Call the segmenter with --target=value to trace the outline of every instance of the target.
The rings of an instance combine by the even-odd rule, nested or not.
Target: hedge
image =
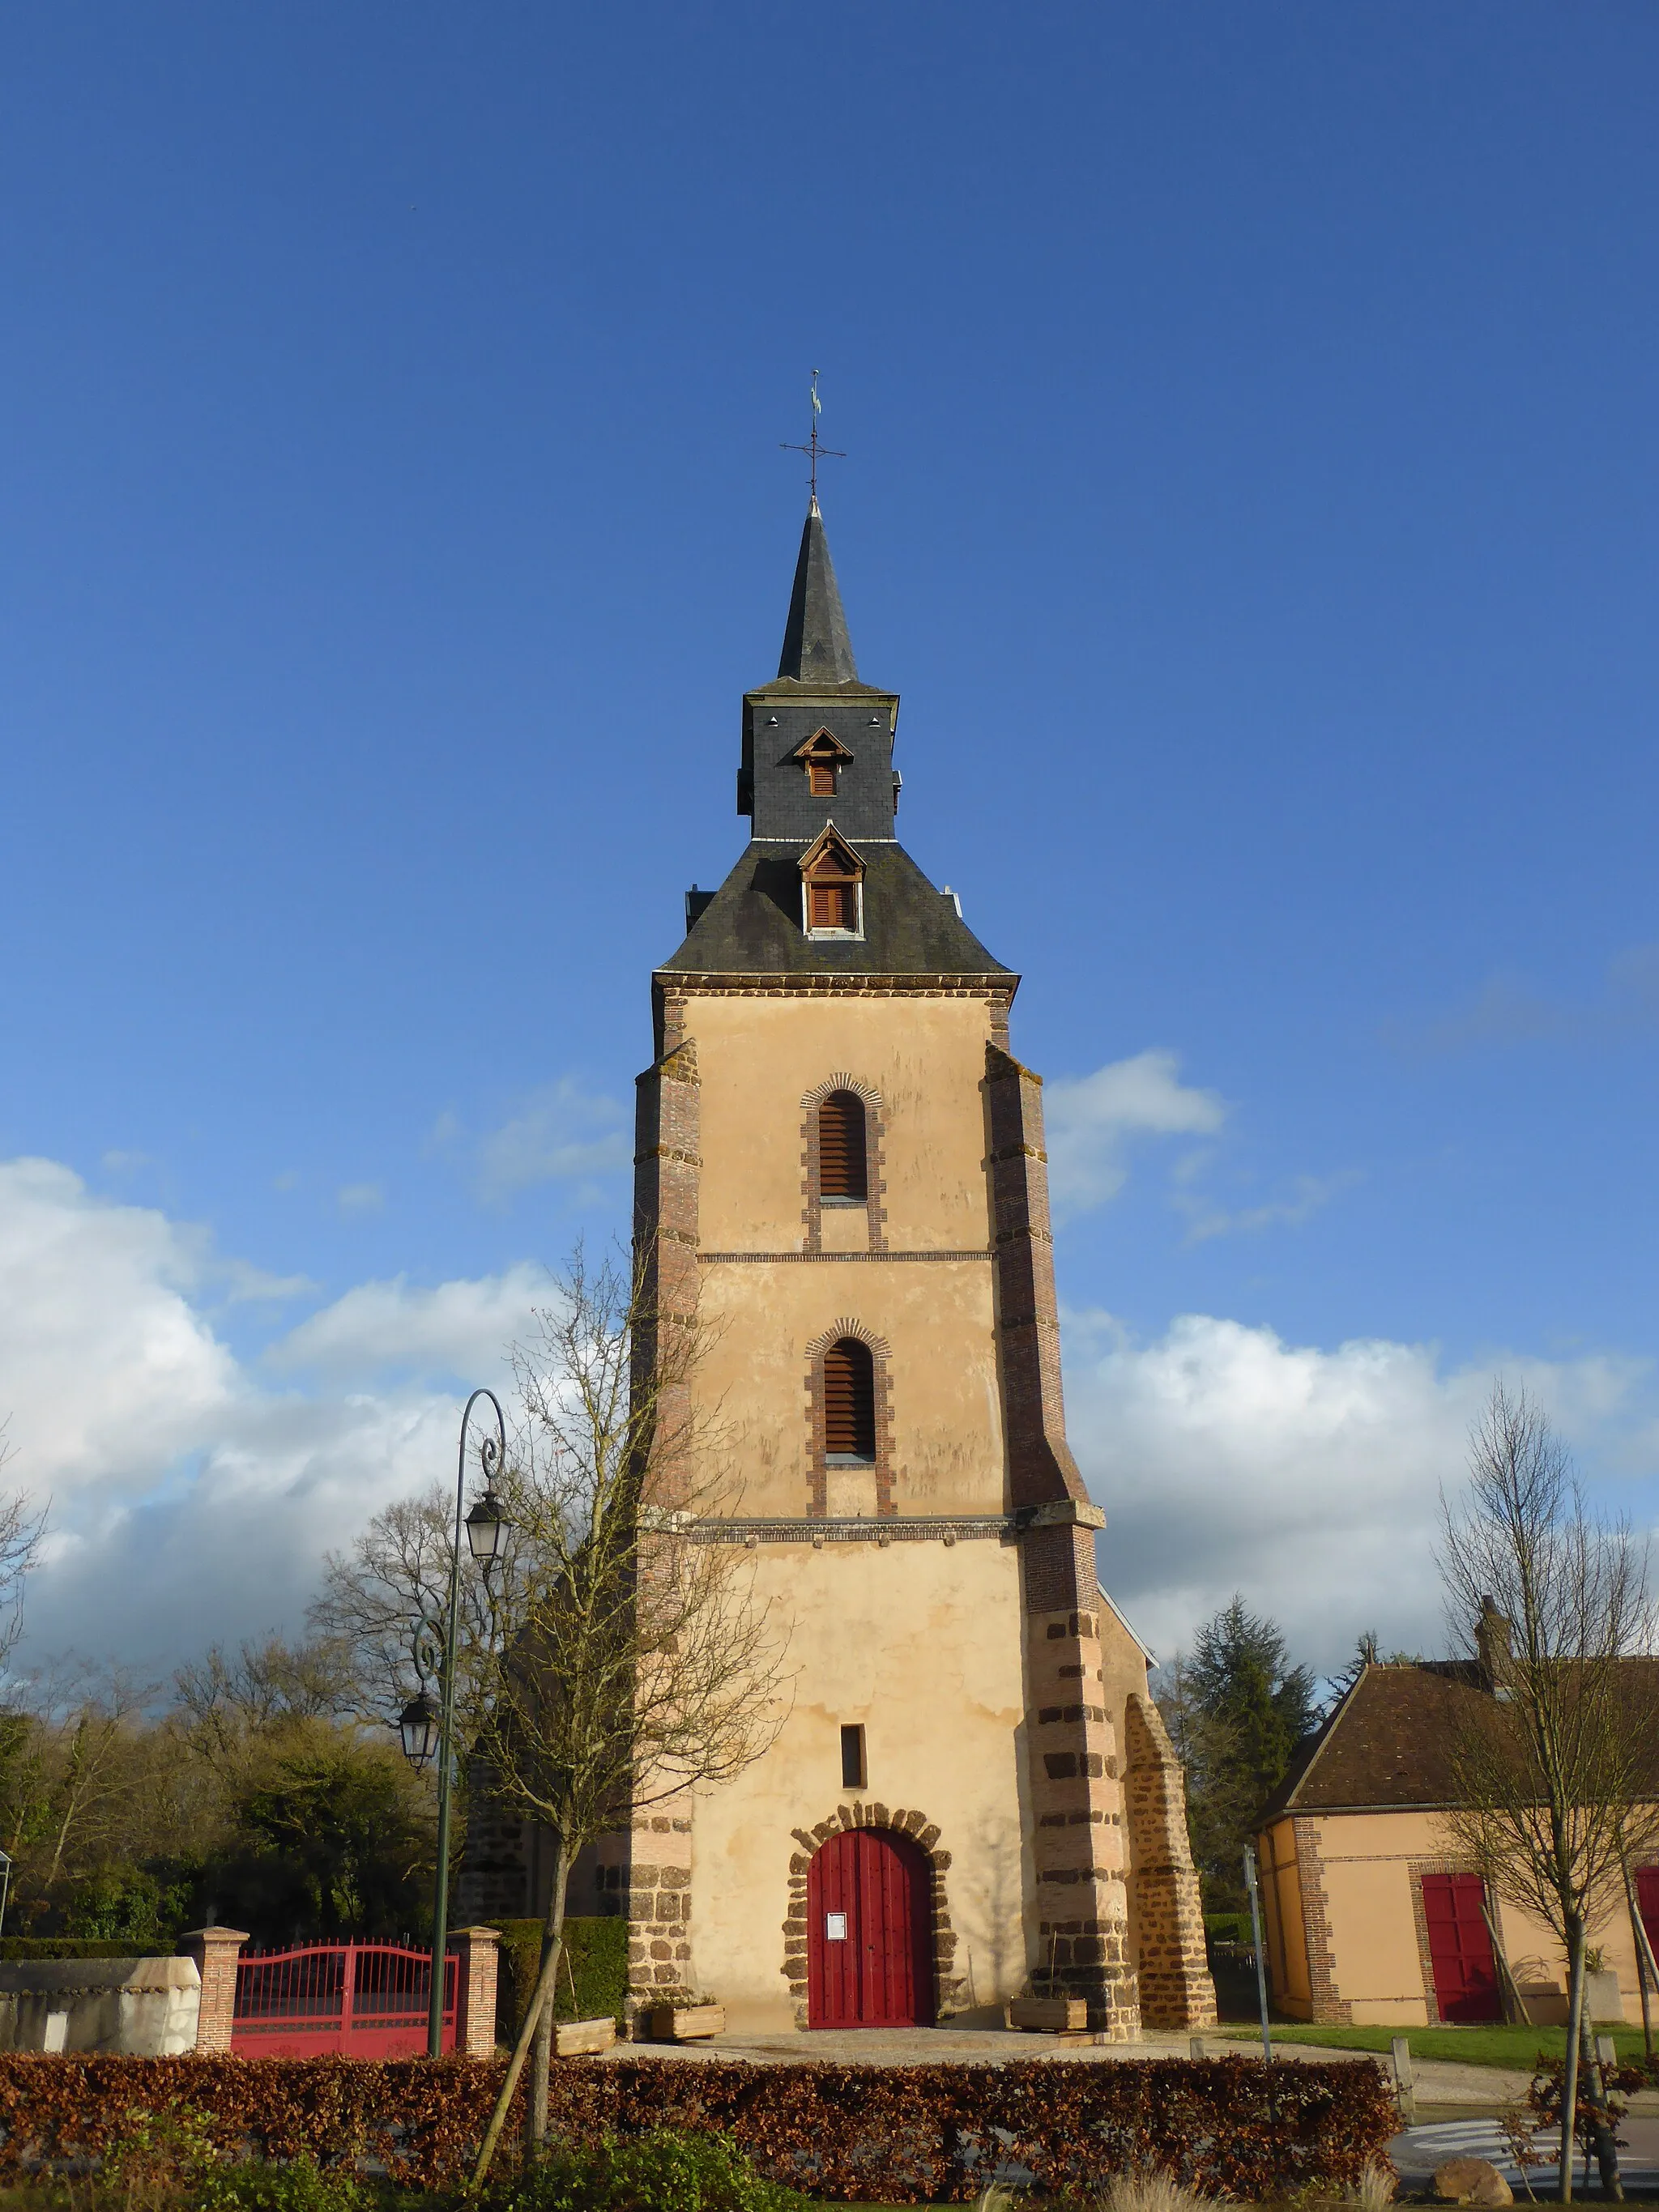
[[[556,1992],[556,2017],[562,2021],[615,2017],[620,2024],[629,1986],[629,1923],[618,1917],[568,1917],[564,1923],[565,1952],[559,1966]],[[539,1972],[544,1923],[540,1919],[503,1919],[488,1923],[501,1934],[496,2008],[496,2040],[509,2045],[515,2041]]]
[[[19,1936],[0,1938],[0,1962],[112,1958],[149,1958],[174,1955],[176,1946],[173,1942]]]
[[[554,2138],[584,2146],[665,2129],[726,2133],[766,2176],[830,2199],[915,2204],[972,2199],[1000,2166],[1021,2170],[1046,2191],[1097,2192],[1115,2172],[1158,2166],[1206,2193],[1263,2201],[1310,2185],[1351,2187],[1399,2126],[1393,2098],[1374,2062],[1275,2064],[1270,2087],[1261,2063],[1234,2056],[1204,2061],[1037,2061],[904,2067],[678,2061],[556,2061],[552,2071],[550,2124]],[[502,2075],[500,2062],[288,2060],[208,2057],[152,2059],[0,2053],[0,2184],[97,2154],[145,2115],[179,2106],[204,2117],[224,2153],[282,2160],[307,2151],[319,2164],[380,2163],[394,2181],[431,2188],[455,2183],[480,2135]]]

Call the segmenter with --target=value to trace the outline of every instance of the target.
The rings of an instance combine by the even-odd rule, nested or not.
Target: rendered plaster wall
[[[776,1599],[796,1620],[789,1665],[797,1672],[793,1705],[780,1738],[762,1760],[723,1790],[698,1795],[692,1833],[692,1947],[696,1986],[725,2003],[734,2032],[786,2031],[798,2024],[785,1954],[792,1860],[803,1855],[793,1831],[810,1831],[855,1802],[922,1814],[950,1860],[942,1879],[955,1946],[944,2011],[989,2021],[1026,1984],[1033,1875],[1020,1805],[1024,1777],[1018,1553],[995,1540],[970,1541],[763,1546],[756,1554],[757,1595]],[[840,1727],[865,1727],[868,1784],[861,1792],[841,1787]]]
[[[983,1092],[988,1012],[982,1000],[907,998],[798,999],[695,997],[685,1010],[701,1079],[697,1208],[698,1279],[712,1346],[694,1387],[706,1405],[718,1404],[746,1515],[793,1516],[812,1512],[808,1348],[846,1325],[878,1346],[890,1409],[890,1509],[900,1515],[994,1514],[1006,1510],[1006,1457],[998,1370]],[[805,1098],[845,1077],[868,1096],[875,1158],[868,1206],[822,1211],[819,1253],[808,1253]],[[852,1469],[831,1480],[827,1510],[843,1517],[877,1511],[876,1482]]]
[[[997,1514],[1007,1510],[1006,1462],[993,1322],[991,1266],[981,1261],[848,1267],[825,1264],[780,1267],[708,1265],[701,1268],[703,1320],[710,1328],[711,1349],[694,1385],[703,1403],[715,1407],[742,1491],[735,1510],[747,1516],[802,1516],[811,1512],[809,1346],[844,1329],[878,1340],[890,1418],[891,1504],[899,1515]],[[842,1486],[832,1484],[827,1510],[845,1517],[877,1510],[875,1475],[848,1468]]]
[[[802,1100],[830,1079],[847,1076],[878,1094],[882,1106],[884,1191],[871,1194],[884,1209],[886,1244],[892,1250],[985,1250],[991,1240],[982,1088],[991,1014],[982,998],[913,996],[768,996],[692,997],[686,1009],[686,1032],[696,1039],[702,1090],[699,1243],[703,1249],[772,1252],[803,1250]]]
[[[1274,1824],[1273,1847],[1277,1863],[1293,1858],[1297,1871],[1292,1889],[1279,1876],[1284,1910],[1296,1899],[1308,1963],[1306,1979],[1292,1966],[1288,1984],[1281,1984],[1278,1952],[1270,1946],[1278,1999],[1292,2017],[1344,2018],[1361,2025],[1423,2025],[1437,2018],[1420,1901],[1420,1878],[1425,1872],[1460,1870],[1468,1864],[1432,1811],[1299,1816]],[[1504,1949],[1534,2021],[1542,2023],[1565,2007],[1565,1969],[1561,1947],[1546,1924],[1511,1900],[1500,1899],[1498,1917]],[[1626,2017],[1639,2017],[1639,1998],[1633,1940],[1621,1893],[1611,1893],[1594,1937],[1618,1978]],[[1321,1949],[1328,1959],[1328,1989],[1321,1995]],[[1295,1955],[1297,1929],[1288,1924],[1286,1948]],[[1303,1832],[1292,1844],[1292,1825]]]

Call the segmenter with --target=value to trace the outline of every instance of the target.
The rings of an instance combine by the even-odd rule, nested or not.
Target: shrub
[[[727,2138],[656,2130],[631,2142],[606,2141],[592,2149],[555,2149],[488,2197],[489,2212],[793,2212],[806,2202],[795,2192],[765,2180]]]
[[[214,2162],[216,2154],[210,2127],[202,2115],[171,2099],[150,2111],[133,2106],[120,2115],[120,2132],[103,2152],[97,2195],[118,2201],[126,2212],[166,2212],[183,2196],[188,2197]]]
[[[303,2154],[282,2165],[254,2160],[216,2167],[204,2178],[196,2192],[195,2203],[204,2212],[356,2212],[365,2201],[365,2191],[354,2174],[338,2170],[325,2171]]]
[[[106,1958],[143,1958],[172,1955],[176,1946],[165,1940],[143,1941],[23,1936],[0,1938],[0,1961],[33,1961]]]
[[[620,1917],[570,1917],[564,1923],[565,1950],[559,1966],[555,2001],[555,2017],[561,2020],[622,2018],[628,1987],[628,1922]],[[544,1923],[540,1919],[504,1919],[490,1923],[501,1935],[495,2032],[498,2042],[509,2045],[515,2042],[539,1972]]]
[[[1261,2063],[1231,2057],[1110,2063],[1039,2060],[990,2067],[948,2063],[903,2068],[667,2061],[558,2061],[552,2070],[550,2121],[553,2135],[571,2150],[632,2142],[662,2130],[702,2137],[726,2136],[765,2179],[825,2198],[921,2203],[971,2200],[1002,2169],[1023,2167],[1047,2194],[1098,2195],[1119,2174],[1158,2168],[1198,2192],[1267,2202],[1316,2184],[1326,2191],[1354,2187],[1398,2126],[1393,2098],[1375,2061],[1275,2065],[1271,2109]],[[155,2059],[0,2053],[0,2184],[100,2157],[131,2135],[134,2118],[186,2107],[200,2119],[217,2157],[288,2161],[307,2155],[327,2171],[378,2162],[394,2183],[434,2188],[459,2181],[483,2133],[502,2072],[498,2062],[265,2059],[204,2056]]]

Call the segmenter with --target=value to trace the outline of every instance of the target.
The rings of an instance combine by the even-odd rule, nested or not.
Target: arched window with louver
[[[823,1355],[824,1447],[827,1458],[874,1462],[876,1456],[874,1367],[871,1348],[854,1338],[841,1338]]]
[[[867,1200],[866,1140],[866,1111],[863,1101],[854,1092],[839,1090],[823,1101],[818,1110],[818,1182],[820,1200],[832,1203],[862,1203]]]

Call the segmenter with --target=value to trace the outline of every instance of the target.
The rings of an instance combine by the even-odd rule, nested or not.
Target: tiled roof
[[[1492,1711],[1492,1698],[1479,1668],[1471,1662],[1415,1662],[1369,1666],[1319,1733],[1306,1742],[1267,1808],[1266,1818],[1290,1811],[1382,1810],[1443,1805],[1453,1801],[1452,1746],[1459,1729]],[[1634,1710],[1651,1723],[1659,1708],[1659,1660],[1632,1659],[1622,1662]],[[1656,1741],[1652,1754],[1655,1794],[1659,1796],[1659,1741]]]

